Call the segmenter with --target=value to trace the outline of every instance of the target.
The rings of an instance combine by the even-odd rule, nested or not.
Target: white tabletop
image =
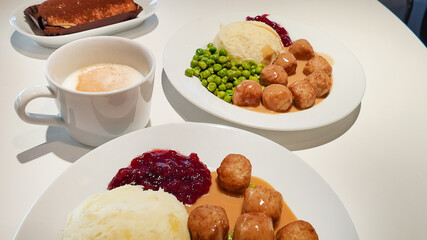
[[[175,122],[191,121],[216,123],[237,126],[206,113],[191,104],[176,91],[163,71],[162,64],[163,50],[168,39],[182,24],[207,12],[237,12],[245,17],[245,11],[280,15],[308,24],[325,32],[347,46],[359,60],[366,74],[366,91],[360,106],[349,115],[336,123],[318,129],[295,132],[272,132],[243,128],[267,137],[292,150],[318,172],[339,196],[353,221],[360,239],[426,239],[424,231],[427,222],[427,145],[425,139],[427,135],[427,49],[406,26],[379,2],[372,0],[346,1],[259,1],[253,0],[239,1],[164,1],[160,3],[157,13],[135,29],[124,32],[116,35],[127,37],[147,46],[155,53],[157,64],[150,125],[154,126]],[[21,0],[9,1],[0,3],[0,71],[1,75],[0,162],[0,239],[12,239],[26,213],[46,187],[67,167],[91,149],[76,142],[69,137],[63,128],[41,126],[28,124],[19,119],[14,110],[14,100],[20,90],[33,85],[46,84],[43,73],[44,61],[53,50],[38,46],[29,39],[14,31],[8,21],[11,11],[29,1]],[[53,113],[57,111],[53,101],[41,99],[31,103],[28,109],[35,112]]]

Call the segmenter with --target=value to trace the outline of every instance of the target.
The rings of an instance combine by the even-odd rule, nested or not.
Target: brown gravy
[[[212,171],[212,184],[208,193],[197,200],[195,204],[191,205],[190,206],[186,205],[187,212],[189,213],[195,208],[201,205],[208,204],[216,205],[220,206],[224,208],[227,214],[229,222],[230,228],[229,232],[233,232],[234,226],[236,221],[238,217],[241,213],[243,202],[243,195],[231,195],[224,192],[220,189],[217,183],[217,173],[214,171]],[[298,220],[291,210],[284,201],[280,220],[274,225],[276,231],[288,223]],[[258,177],[252,176],[251,179],[251,184],[253,184],[273,188],[270,184]]]
[[[288,76],[288,86],[297,81],[303,79],[307,76],[303,73],[303,70],[305,66],[308,61],[301,60],[297,60],[298,65],[297,66],[296,72],[294,75]],[[261,104],[259,106],[255,107],[241,107],[243,108],[251,111],[263,113],[276,114],[283,114],[279,112],[272,111],[266,108]],[[315,55],[324,57],[329,63],[332,67],[334,62],[334,61],[332,57],[324,53],[317,53],[316,51]],[[294,105],[292,105],[285,113],[301,111],[305,109],[300,109],[298,108]],[[327,96],[319,98],[316,98],[314,106],[324,100]],[[333,79],[331,75],[331,79],[333,82]]]

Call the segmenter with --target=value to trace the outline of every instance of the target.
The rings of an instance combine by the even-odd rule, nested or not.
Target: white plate
[[[242,14],[224,15],[218,14],[214,16],[206,16],[195,19],[178,30],[170,39],[165,47],[163,60],[164,64],[164,69],[169,79],[178,92],[195,105],[207,112],[223,119],[242,125],[260,129],[287,131],[305,130],[325,126],[341,119],[350,113],[359,105],[365,90],[365,76],[360,64],[353,54],[341,44],[326,34],[296,21],[279,17],[270,16],[270,19],[279,23],[287,29],[292,39],[306,38],[317,52],[326,53],[334,59],[333,70],[334,84],[328,97],[319,104],[307,110],[292,113],[274,114],[276,115],[259,113],[240,108],[219,99],[202,86],[199,79],[195,77],[191,78],[184,76],[185,69],[190,68],[190,62],[197,48],[205,48],[208,43],[213,42],[215,36],[220,28],[220,24],[226,24],[237,21],[243,21],[247,15]]]
[[[33,5],[42,3],[45,0],[38,0],[38,1],[27,3],[23,6],[15,10],[9,20],[10,24],[20,33],[30,38],[40,45],[53,48],[56,48],[74,40],[86,37],[102,35],[109,35],[129,29],[137,26],[143,22],[146,19],[154,14],[158,6],[157,0],[135,0],[134,2],[143,7],[143,9],[136,18],[126,21],[102,27],[84,31],[66,35],[56,36],[45,36],[40,33],[31,20],[27,20],[24,14],[24,10],[28,7]]]
[[[261,177],[266,180],[282,193],[286,201],[298,218],[306,220],[313,224],[321,239],[338,240],[344,239],[349,240],[358,239],[356,231],[346,210],[336,195],[328,185],[313,169],[291,152],[277,144],[267,139],[249,132],[225,126],[197,123],[182,123],[159,126],[143,129],[123,136],[113,140],[93,150],[73,164],[51,184],[29,211],[19,229],[15,239],[20,240],[34,239],[53,240],[60,240],[61,230],[65,225],[67,214],[79,203],[90,195],[105,191],[110,181],[120,168],[128,166],[133,158],[145,152],[156,148],[165,149],[173,149],[187,155],[193,152],[197,153],[199,157],[211,170],[215,170],[226,155],[230,153],[240,153],[249,158],[253,166],[253,175]]]

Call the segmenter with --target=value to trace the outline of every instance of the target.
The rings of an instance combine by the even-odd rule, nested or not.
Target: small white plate
[[[245,155],[251,162],[253,167],[252,174],[262,178],[270,183],[283,195],[285,200],[296,216],[300,219],[308,221],[314,226],[321,239],[338,240],[354,240],[358,239],[354,226],[345,208],[331,188],[314,170],[298,157],[286,149],[270,140],[246,131],[234,128],[218,125],[198,123],[179,123],[146,128],[123,136],[113,140],[95,149],[84,156],[71,166],[51,184],[29,211],[22,223],[15,237],[16,240],[36,239],[51,240],[58,240],[65,225],[68,213],[83,200],[92,194],[106,191],[108,185],[119,169],[128,166],[133,158],[145,152],[155,149],[172,149],[187,155],[193,152],[198,154],[199,158],[212,170],[218,168],[223,158],[230,153],[239,153]]]
[[[27,20],[24,14],[24,10],[28,7],[33,5],[42,3],[45,0],[40,0],[35,2],[29,3],[15,10],[9,20],[10,24],[20,33],[30,38],[40,45],[45,47],[56,48],[74,40],[86,37],[102,35],[109,35],[135,27],[142,23],[143,21],[154,14],[158,6],[157,0],[135,0],[134,2],[143,7],[143,9],[136,18],[122,22],[102,27],[66,35],[56,36],[44,36],[31,20]]]
[[[307,39],[312,45],[315,51],[327,54],[333,58],[333,76],[334,84],[328,97],[312,108],[298,112],[277,114],[266,114],[250,111],[225,102],[215,96],[202,86],[199,79],[195,77],[190,78],[184,75],[185,69],[190,68],[190,62],[197,48],[206,48],[207,44],[213,41],[222,24],[227,24],[238,21],[244,21],[247,15],[235,13],[231,15],[225,15],[217,14],[213,16],[205,16],[195,19],[182,27],[172,36],[165,47],[163,59],[165,71],[169,79],[178,92],[196,106],[209,113],[223,119],[246,126],[260,129],[284,131],[293,131],[311,129],[327,125],[339,120],[351,113],[359,105],[365,90],[365,77],[362,67],[354,55],[338,41],[318,30],[299,22],[276,16],[269,16],[271,20],[276,21],[288,31],[292,40],[303,38]]]

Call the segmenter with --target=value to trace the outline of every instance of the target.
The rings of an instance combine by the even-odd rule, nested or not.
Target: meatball
[[[332,72],[332,68],[331,66],[326,59],[321,56],[316,56],[308,61],[303,70],[304,75],[308,75],[312,73],[317,70],[323,71],[324,72],[329,76],[331,76]]]
[[[282,210],[283,203],[283,199],[281,194],[277,191],[271,188],[261,186],[257,186],[253,188],[248,188],[245,190],[244,197],[242,212],[244,213],[251,212],[261,212],[272,218],[273,222],[274,222],[280,219]]]
[[[313,87],[314,88],[316,93],[316,97],[321,97],[328,93],[331,87],[332,83],[331,79],[327,74],[322,71],[317,70],[312,73],[305,78]]]
[[[297,60],[309,60],[315,56],[313,48],[309,42],[305,39],[301,39],[294,41],[292,45],[289,47],[289,51],[294,55]]]
[[[188,220],[188,226],[192,240],[222,240],[227,238],[229,229],[229,222],[225,210],[221,207],[213,205],[206,204],[198,207],[191,211]]]
[[[315,103],[316,97],[316,92],[312,85],[306,80],[300,80],[292,84],[289,88],[293,95],[295,104],[298,108],[304,109],[312,107]]]
[[[217,178],[219,186],[226,191],[231,193],[238,194],[242,194],[249,185],[250,183],[251,174],[252,166],[249,160],[245,156],[238,154],[230,154],[225,157],[220,166],[217,170],[218,178]]]
[[[284,52],[280,54],[279,54],[275,61],[274,60],[273,64],[281,66],[287,73],[288,75],[292,75],[296,73],[297,63],[297,61],[295,57],[292,53],[288,52]]]
[[[319,239],[317,234],[315,230],[310,223],[300,220],[289,223],[289,224],[286,225],[279,230],[276,235],[276,240],[317,240]]]
[[[250,80],[244,80],[235,87],[232,99],[233,104],[240,106],[250,106],[255,107],[259,105],[261,100],[262,90],[262,88],[260,84],[254,81]]]
[[[288,110],[292,105],[293,101],[293,96],[291,92],[286,86],[278,84],[274,84],[267,86],[264,90],[262,94],[262,102],[265,107],[270,110],[278,112],[284,112]]]
[[[288,76],[287,72],[283,69],[283,67],[277,65],[271,64],[264,68],[263,69],[260,75],[259,82],[260,80],[261,85],[266,86],[270,85],[271,84],[281,84],[287,86],[288,80]]]
[[[236,220],[234,232],[233,236],[233,240],[274,240],[274,231],[273,226],[272,219],[263,213],[255,212],[250,213],[245,213],[240,215]]]

